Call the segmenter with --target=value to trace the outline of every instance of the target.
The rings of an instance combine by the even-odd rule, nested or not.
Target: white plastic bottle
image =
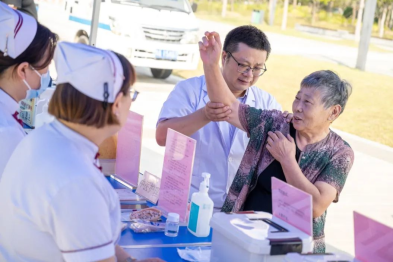
[[[204,180],[200,185],[199,192],[193,193],[191,200],[191,207],[189,216],[188,229],[192,234],[198,237],[207,237],[210,233],[210,220],[212,216],[213,212],[214,204],[208,194],[210,174],[208,173],[202,173]]]

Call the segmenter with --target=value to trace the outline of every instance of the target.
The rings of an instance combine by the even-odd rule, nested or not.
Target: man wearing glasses
[[[169,96],[163,106],[157,123],[156,136],[157,143],[161,146],[165,146],[167,130],[169,128],[173,129],[197,140],[197,145],[191,187],[191,194],[199,190],[199,186],[202,179],[201,172],[207,172],[211,174],[209,194],[213,201],[215,210],[221,209],[227,193],[237,171],[249,140],[246,133],[225,122],[230,112],[223,104],[211,103],[207,93],[205,77],[201,76],[179,82]],[[228,86],[240,102],[261,109],[274,109],[281,110],[281,107],[272,95],[253,85],[267,70],[265,63],[271,51],[270,44],[265,34],[255,26],[242,26],[234,29],[227,34],[224,44],[222,55],[222,74]]]

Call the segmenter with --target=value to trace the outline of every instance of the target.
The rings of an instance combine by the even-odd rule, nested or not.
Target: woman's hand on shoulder
[[[286,138],[280,131],[274,131],[276,132],[269,131],[268,134],[267,143],[266,147],[267,149],[275,159],[281,163],[284,161],[289,161],[294,160],[296,161],[295,157],[296,155],[296,145],[294,139],[288,134]]]
[[[289,124],[291,122],[293,118],[293,114],[288,112],[289,111],[284,111],[283,114],[284,117]]]

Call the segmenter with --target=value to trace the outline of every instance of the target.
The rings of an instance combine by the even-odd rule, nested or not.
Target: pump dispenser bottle
[[[208,194],[209,186],[209,180],[211,175],[208,173],[202,173],[203,180],[200,185],[199,192],[195,192],[192,196],[191,201],[191,206],[188,225],[188,230],[194,235],[198,237],[207,237],[210,233],[210,220],[212,216],[213,212],[214,204]]]

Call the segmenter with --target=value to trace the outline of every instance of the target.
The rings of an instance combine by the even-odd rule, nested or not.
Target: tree
[[[227,4],[228,0],[223,0],[222,13],[222,17],[225,17],[226,15]]]
[[[312,0],[312,12],[311,25],[314,25],[316,20],[316,16],[317,16],[319,10],[320,2],[319,0]]]
[[[393,5],[392,3],[391,10],[390,20],[388,24],[388,28],[391,30],[393,30]]]
[[[379,37],[382,38],[384,34],[384,28],[387,12],[387,7],[385,4],[382,8],[382,15],[381,20],[379,24]]]
[[[281,28],[282,30],[286,30],[287,21],[288,11],[289,0],[284,0],[284,13],[283,15]]]
[[[269,0],[269,25],[272,26],[274,25],[274,22],[275,12],[277,0]]]
[[[331,17],[332,15],[333,8],[334,4],[334,0],[330,1],[329,0],[328,7],[328,16]]]
[[[355,39],[358,43],[360,39],[360,37],[361,29],[363,16],[363,12],[365,4],[365,0],[360,0],[359,8],[358,12],[357,21],[355,32]]]
[[[379,18],[378,16],[379,37],[381,37],[381,39],[384,35],[385,24],[387,16],[389,6],[393,3],[393,0],[379,0],[378,2]]]
[[[351,24],[354,25],[355,23],[356,15],[357,7],[357,3],[358,2],[354,1],[352,3],[352,20]]]
[[[326,5],[331,0],[313,0],[311,1],[312,5],[312,10],[311,25],[314,25],[319,11],[320,5],[322,3]]]

